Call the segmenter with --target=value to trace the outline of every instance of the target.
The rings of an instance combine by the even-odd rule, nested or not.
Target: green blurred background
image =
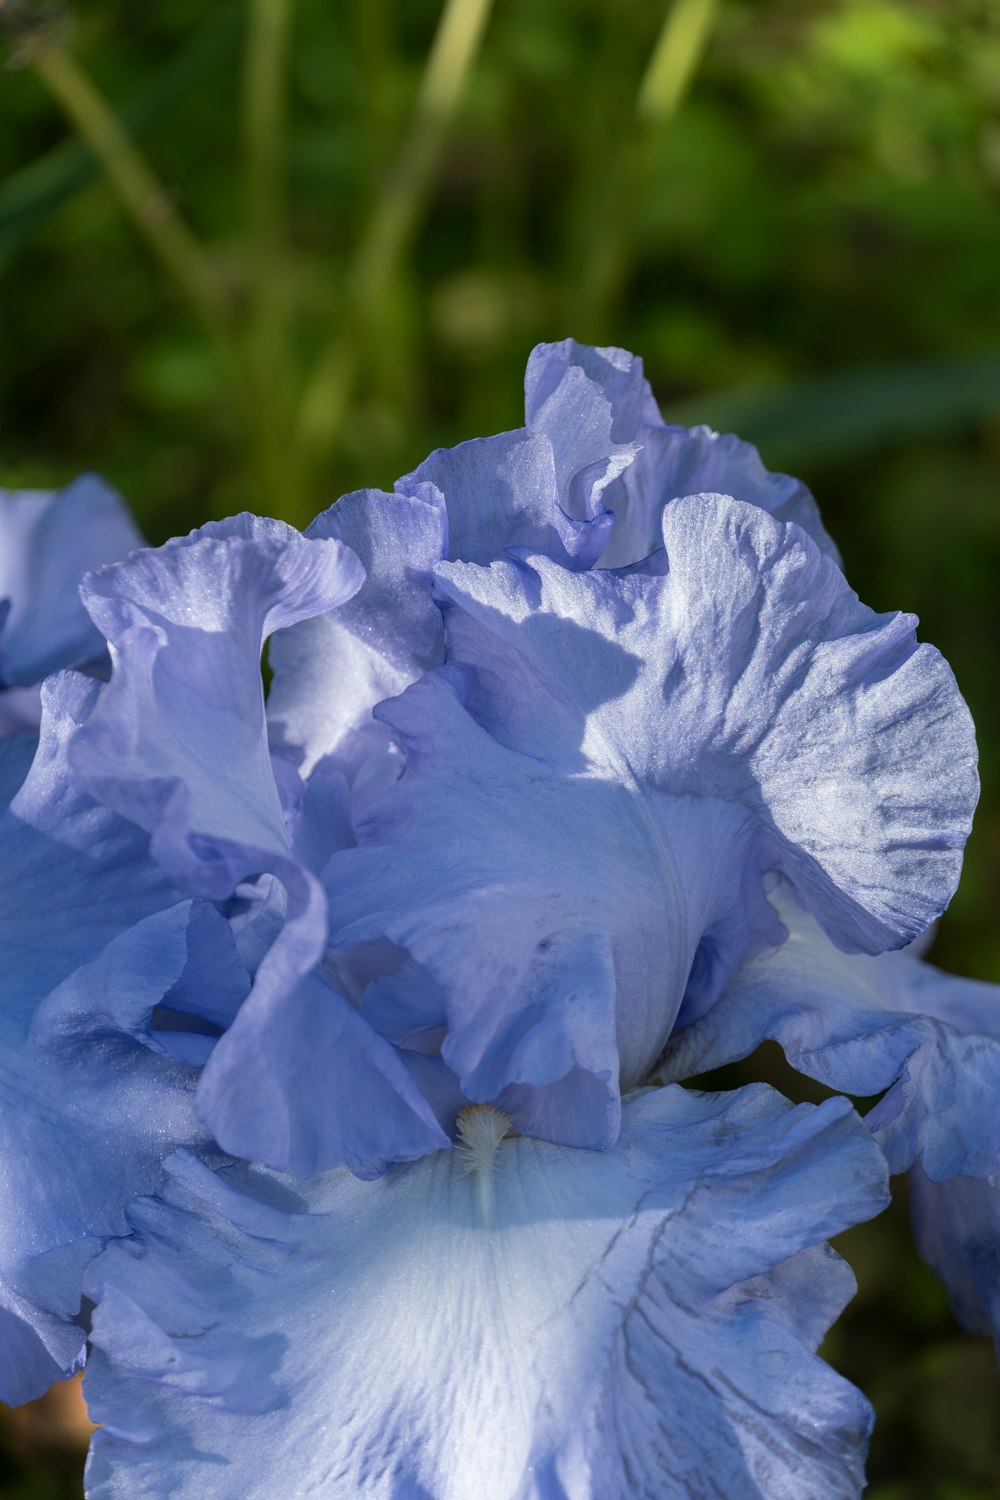
[[[935,961],[978,977],[1000,980],[1000,707],[996,687],[1000,514],[1000,5],[986,0],[494,0],[258,0],[207,7],[195,0],[51,6],[0,0],[8,61],[0,110],[0,484],[53,486],[94,467],[124,491],[152,542],[245,506],[304,522],[338,495],[362,484],[387,486],[435,447],[519,424],[524,359],[534,342],[568,335],[640,351],[668,420],[707,421],[757,441],[770,468],[791,468],[813,487],[857,590],[872,607],[912,609],[953,664],[980,728],[984,795],[961,889],[939,932]],[[872,1500],[985,1500],[1000,1495],[1000,1385],[989,1344],[957,1333],[943,1295],[909,1247],[904,1204],[844,1242],[864,1289],[828,1342],[828,1357],[875,1400],[880,1415],[870,1464]],[[73,1446],[7,1420],[0,1495],[54,1500],[80,1493]]]

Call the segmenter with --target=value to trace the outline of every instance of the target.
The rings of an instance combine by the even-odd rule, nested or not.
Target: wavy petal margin
[[[521,1129],[574,1145],[603,1146],[615,1139],[619,1057],[623,1088],[643,1083],[669,1035],[686,994],[686,1019],[711,1005],[746,955],[778,946],[784,934],[764,896],[770,871],[786,874],[838,945],[871,951],[904,943],[939,913],[954,889],[977,790],[970,718],[943,659],[915,639],[912,619],[868,612],[802,530],[726,496],[679,499],[662,516],[666,571],[573,573],[540,556],[489,565],[443,564],[436,570],[450,664],[376,710],[407,752],[402,779],[357,816],[358,848],[334,854],[325,872],[341,981],[376,1028],[400,1046],[439,1051],[470,1097],[511,1112]],[[571,1076],[591,1084],[574,1090],[576,1119],[551,1092]]]
[[[86,1334],[78,1323],[84,1267],[109,1236],[126,1232],[125,1206],[131,1197],[156,1186],[164,1157],[179,1146],[205,1143],[208,1139],[193,1110],[196,1070],[165,1055],[150,1025],[153,1009],[182,984],[188,964],[196,962],[202,983],[206,953],[213,954],[215,976],[240,993],[241,972],[227,925],[207,904],[184,902],[145,918],[115,938],[92,961],[77,968],[30,1011],[25,1005],[0,1012],[0,1200],[0,1320],[6,1332],[0,1357],[0,1396],[12,1403],[32,1398],[82,1362]]]
[[[267,741],[260,655],[267,635],[347,602],[362,585],[365,570],[353,552],[335,539],[307,539],[283,523],[244,515],[216,524],[88,576],[82,591],[86,605],[110,644],[114,671],[72,747],[74,765],[91,794],[148,832],[152,853],[174,880],[193,893],[218,901],[230,896],[239,883],[267,873],[278,878],[287,898],[272,946],[256,969],[253,991],[207,1062],[201,1107],[203,1116],[224,1148],[243,1155],[251,1146],[242,1133],[248,1119],[247,1100],[239,1095],[240,1051],[255,1048],[259,1029],[278,1014],[323,952],[326,932],[325,901],[315,876],[294,854]],[[268,1090],[256,1100],[262,1122],[282,1125],[292,1108],[281,1069],[267,1077]],[[290,1132],[279,1129],[265,1160],[282,1168],[294,1165],[281,1154]],[[221,1073],[238,1081],[232,1088],[212,1088]]]
[[[365,578],[356,594],[333,612],[324,613],[277,632],[271,639],[269,661],[274,675],[266,707],[272,746],[294,761],[301,776],[307,779],[320,762],[354,775],[369,754],[383,744],[386,731],[371,718],[371,709],[382,699],[396,695],[423,672],[439,664],[443,656],[443,627],[431,593],[431,571],[447,552],[447,522],[442,499],[424,485],[413,496],[366,490],[345,496],[316,519],[305,534],[310,538],[338,540],[351,548],[364,566]]]
[[[821,1243],[826,1236],[879,1211],[886,1201],[883,1163],[858,1120],[842,1101],[795,1109],[761,1086],[726,1096],[655,1090],[629,1103],[618,1148],[598,1155],[480,1131],[477,1152],[437,1155],[366,1184],[339,1173],[297,1189],[243,1168],[214,1174],[192,1157],[177,1158],[163,1196],[133,1205],[134,1235],[109,1248],[92,1270],[94,1354],[86,1381],[91,1413],[99,1423],[88,1473],[90,1500],[201,1500],[208,1482],[215,1500],[256,1500],[293,1492],[301,1500],[397,1500],[402,1495],[454,1500],[633,1500],[637,1496],[831,1500],[859,1494],[870,1411],[862,1397],[814,1357],[815,1344],[854,1288],[850,1270]]]
[[[717,1004],[695,1024],[677,1030],[668,1047],[662,1071],[664,1078],[688,1078],[748,1055],[764,1040],[776,1040],[796,1070],[856,1097],[886,1092],[865,1117],[895,1174],[916,1164],[935,1182],[961,1177],[990,1177],[1000,1171],[1000,987],[952,978],[909,953],[857,956],[840,953],[787,892],[771,893],[789,937],[777,953],[746,963]]]
[[[697,493],[722,493],[762,508],[779,520],[799,523],[826,554],[839,563],[839,553],[821,523],[817,504],[804,484],[790,476],[767,471],[756,448],[734,436],[718,434],[706,426],[665,425],[644,376],[642,360],[619,348],[595,348],[567,340],[538,346],[530,355],[526,377],[526,418],[529,428],[550,437],[561,472],[571,475],[584,459],[595,465],[599,455],[628,455],[600,489],[600,502],[614,526],[596,565],[616,568],[638,563],[659,548],[663,508],[675,499]]]

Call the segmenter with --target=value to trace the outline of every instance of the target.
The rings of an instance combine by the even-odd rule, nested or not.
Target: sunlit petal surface
[[[878,1211],[885,1199],[883,1167],[855,1116],[839,1102],[793,1110],[766,1088],[725,1096],[661,1089],[626,1104],[621,1140],[611,1153],[574,1151],[524,1139],[480,1139],[476,1152],[446,1152],[367,1184],[338,1173],[300,1188],[240,1168],[214,1174],[191,1157],[178,1159],[162,1198],[133,1206],[134,1235],[109,1250],[93,1268],[95,1358],[87,1380],[91,1413],[101,1423],[88,1474],[92,1500],[144,1497],[252,1500],[282,1494],[338,1500],[419,1496],[447,1500],[705,1495],[733,1500],[857,1495],[870,1415],[864,1400],[811,1352],[853,1287],[850,1271],[819,1242],[846,1223]]]
[[[541,557],[490,565],[444,564],[436,570],[450,665],[376,710],[407,753],[402,779],[356,815],[359,848],[336,853],[325,871],[339,981],[379,1031],[401,1046],[440,1052],[471,1099],[498,1101],[526,1131],[576,1145],[603,1146],[614,1140],[619,1071],[625,1088],[643,1081],[666,1041],[685,995],[688,1015],[711,1004],[747,953],[776,948],[785,934],[763,895],[768,872],[784,871],[838,943],[868,950],[900,945],[932,919],[953,890],[976,788],[971,725],[950,673],[934,649],[918,645],[907,617],[874,615],[858,603],[838,570],[800,530],[726,497],[692,497],[667,507],[662,519],[665,569],[573,573]]]

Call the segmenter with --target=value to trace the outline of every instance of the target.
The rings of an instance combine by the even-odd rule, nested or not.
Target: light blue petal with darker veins
[[[667,1088],[629,1102],[617,1148],[597,1154],[517,1138],[500,1141],[492,1160],[467,1173],[457,1152],[437,1154],[367,1184],[337,1172],[308,1184],[287,1184],[250,1168],[213,1173],[189,1156],[176,1159],[162,1197],[133,1205],[134,1235],[110,1248],[94,1267],[89,1290],[97,1302],[87,1400],[99,1423],[87,1479],[92,1500],[201,1500],[207,1480],[216,1500],[259,1500],[292,1490],[304,1500],[396,1500],[402,1495],[452,1500],[630,1500],[637,1494],[717,1500],[840,1500],[859,1495],[870,1412],[863,1398],[815,1357],[815,1346],[854,1288],[849,1270],[821,1242],[886,1202],[883,1163],[859,1121],[842,1101],[792,1109],[769,1089],[755,1088],[720,1097]]]

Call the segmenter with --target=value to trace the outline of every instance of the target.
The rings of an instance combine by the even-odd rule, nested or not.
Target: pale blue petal
[[[0,688],[0,741],[6,736],[37,734],[41,713],[40,683],[29,687],[14,687]]]
[[[588,816],[608,838],[626,809],[610,788],[606,806],[575,809],[554,777],[537,778],[529,801],[523,797],[524,760],[500,749],[462,713],[455,699],[432,680],[411,690],[417,704],[425,703],[447,761],[416,788],[408,781],[372,815],[381,834],[390,815],[407,822],[407,840],[336,856],[326,872],[341,982],[373,1026],[395,1044],[417,1052],[440,1052],[470,1100],[499,1101],[523,1129],[574,1144],[602,1147],[614,1140],[618,1124],[618,1065],[611,917],[600,909],[603,892],[596,871],[577,858],[580,835],[595,832]],[[611,909],[639,945],[645,905],[628,914],[621,900]],[[476,840],[455,840],[452,834],[458,809],[477,824]],[[508,817],[509,797],[521,795],[523,823]],[[435,849],[433,879],[421,855]],[[625,822],[618,837],[624,847],[630,826]],[[628,963],[627,943],[621,942],[621,961]],[[572,1076],[577,1087],[558,1087]]]
[[[94,795],[150,833],[152,851],[167,872],[195,893],[222,901],[242,882],[266,872],[278,877],[286,903],[271,946],[255,971],[254,988],[210,1060],[208,1074],[225,1067],[245,1043],[249,1052],[258,1045],[259,1027],[289,1028],[282,1007],[323,952],[326,928],[325,901],[313,873],[294,855],[267,739],[259,662],[265,636],[346,602],[362,584],[363,568],[353,553],[337,540],[306,539],[283,523],[241,516],[89,576],[84,600],[112,646],[114,672],[73,746],[74,762]],[[205,1093],[202,1114],[225,1150],[248,1155],[241,1133],[249,1118],[249,1080],[241,1091]],[[263,1158],[284,1168],[279,1152],[288,1133]],[[282,1093],[289,1080],[276,1068],[275,1092]],[[287,1035],[275,1041],[276,1059],[288,1044]]]
[[[301,803],[292,820],[290,828],[292,851],[297,860],[316,875],[321,875],[332,855],[342,849],[353,847],[355,842],[351,789],[343,773],[316,769],[305,785]]]
[[[414,472],[397,481],[397,489],[405,495],[431,485],[443,498],[447,515],[447,558],[486,563],[512,546],[541,552],[570,569],[590,566],[600,554],[609,534],[610,518],[601,512],[594,521],[594,506],[581,512],[577,519],[568,512],[552,445],[546,435],[520,429],[433,452]],[[577,469],[583,469],[591,460],[581,457]]]
[[[0,725],[0,811],[7,807],[23,783],[32,762],[38,743],[37,733],[29,732],[4,732]]]
[[[89,1409],[99,1423],[88,1474],[90,1500],[204,1500],[262,1500],[292,1492],[301,1500],[566,1500],[632,1500],[636,1495],[723,1500],[839,1500],[859,1494],[870,1413],[862,1397],[814,1357],[814,1347],[854,1288],[850,1271],[820,1243],[885,1204],[884,1167],[859,1122],[842,1101],[792,1110],[770,1090],[758,1088],[723,1097],[663,1089],[629,1103],[618,1148],[602,1155],[517,1139],[501,1141],[491,1166],[466,1174],[457,1152],[433,1156],[368,1184],[338,1173],[292,1191],[279,1181],[245,1169],[214,1174],[190,1157],[177,1159],[162,1200],[139,1201],[132,1210],[134,1235],[109,1249],[93,1269],[94,1352],[87,1378]]]
[[[343,985],[377,1028],[399,1045],[441,1054],[471,1098],[488,1102],[508,1087],[559,1088],[559,1099],[507,1099],[520,1125],[573,1144],[604,1145],[613,1139],[620,1056],[622,1087],[642,1083],[667,1040],[686,991],[686,1021],[713,1003],[746,954],[776,946],[784,935],[763,894],[768,871],[782,870],[840,945],[875,948],[899,944],[936,916],[953,889],[975,793],[971,726],[948,669],[932,649],[916,645],[910,620],[871,615],[801,530],[727,498],[680,499],[663,513],[667,573],[572,573],[544,558],[490,565],[444,564],[437,569],[451,664],[377,710],[407,752],[401,781],[355,817],[360,848],[333,855],[325,874]],[[564,1118],[565,1079],[588,1073],[574,1123]]]
[[[614,515],[612,535],[598,562],[601,567],[624,567],[643,560],[662,545],[661,518],[664,506],[676,498],[703,493],[725,494],[760,507],[784,521],[796,521],[813,537],[820,549],[839,562],[838,552],[822,525],[814,499],[802,483],[788,475],[767,472],[756,448],[732,435],[721,435],[705,427],[665,426],[644,376],[641,360],[618,348],[597,349],[570,341],[537,347],[530,356],[525,379],[527,426],[546,434],[552,441],[561,473],[572,473],[616,453],[629,455],[617,474],[609,473],[600,491],[600,504]]]
[[[526,428],[437,451],[397,484],[394,496],[370,489],[346,496],[314,522],[308,535],[343,540],[360,555],[368,577],[359,594],[336,614],[315,618],[278,635],[270,648],[275,677],[268,708],[272,742],[307,774],[324,757],[352,776],[379,735],[370,710],[441,660],[441,622],[430,597],[430,571],[441,558],[486,563],[513,548],[539,553],[572,570],[632,564],[662,546],[661,517],[664,505],[676,497],[709,490],[730,494],[803,525],[823,549],[837,557],[807,490],[795,479],[768,473],[752,446],[703,428],[664,427],[642,371],[642,361],[621,350],[592,348],[570,341],[537,347],[529,359],[526,377]]]
[[[689,428],[670,426],[642,430],[642,447],[631,464],[602,494],[603,504],[615,514],[611,539],[600,559],[600,567],[624,567],[640,561],[661,545],[661,519],[663,508],[678,497],[702,493],[722,493],[757,506],[783,521],[794,521],[810,535],[822,551],[839,564],[839,553],[822,525],[817,504],[804,484],[789,475],[767,472],[756,448],[731,434],[722,435],[705,426]]]
[[[337,540],[351,547],[365,568],[365,579],[357,593],[334,612],[319,615],[275,634],[268,649],[273,678],[266,709],[272,745],[294,760],[305,778],[321,760],[353,773],[385,733],[370,717],[375,703],[400,692],[423,671],[440,663],[444,650],[440,615],[431,598],[431,570],[446,554],[447,524],[440,496],[436,503],[425,487],[417,495],[392,495],[369,489],[345,496],[311,523],[308,537]]]
[[[155,1183],[160,1159],[178,1143],[205,1138],[192,1113],[193,1072],[156,1055],[157,1039],[148,1031],[149,1013],[156,1005],[185,1003],[193,987],[191,969],[232,997],[235,954],[226,923],[211,909],[177,904],[181,893],[150,858],[146,833],[90,799],[74,775],[67,752],[100,691],[95,680],[65,671],[46,680],[38,751],[22,786],[0,819],[0,944],[4,957],[0,1034],[0,1124],[4,1214],[0,1215],[0,1321],[3,1327],[0,1393],[8,1401],[29,1399],[80,1362],[84,1336],[73,1320],[79,1307],[82,1267],[108,1233],[122,1232],[125,1201]]]
[[[568,339],[555,343],[537,345],[529,356],[525,377],[525,415],[527,426],[543,429],[566,427],[567,444],[572,438],[572,413],[575,404],[592,413],[583,441],[585,445],[592,430],[602,443],[618,444],[631,442],[642,426],[662,426],[662,417],[645,376],[642,359],[620,348],[590,346]],[[595,445],[588,458],[600,456]]]
[[[790,936],[778,952],[746,964],[714,1007],[701,1020],[675,1033],[666,1058],[665,1077],[689,1077],[748,1054],[767,1038],[779,1042],[794,1068],[852,1095],[886,1094],[865,1117],[896,1173],[916,1163],[935,1182],[960,1177],[990,1177],[1000,1172],[1000,987],[953,979],[908,953],[867,957],[840,953],[789,896],[776,891],[774,900]]]
[[[528,566],[442,564],[437,573],[446,611],[449,659],[473,667],[477,681],[469,703],[484,726],[505,744],[569,768],[676,795],[737,801],[758,820],[764,863],[785,872],[838,943],[868,952],[904,945],[942,911],[955,887],[978,789],[972,724],[948,666],[933,648],[916,642],[912,616],[875,614],[860,604],[838,570],[795,525],[781,525],[757,508],[717,496],[699,496],[667,506],[662,521],[667,574],[570,574],[537,557]]]
[[[200,1081],[197,1107],[223,1144],[247,1158],[280,1167],[302,1178],[342,1165],[364,1178],[378,1176],[391,1162],[408,1161],[447,1146],[449,1140],[397,1052],[335,989],[313,974],[281,998],[280,1009],[250,1004],[243,1009],[238,1026],[217,1042]]]
[[[85,1336],[74,1320],[80,1307],[83,1269],[107,1236],[126,1232],[125,1205],[134,1194],[149,1191],[157,1182],[163,1157],[177,1146],[207,1140],[193,1110],[194,1071],[161,1055],[149,1028],[152,1013],[194,960],[204,960],[211,941],[224,963],[232,961],[232,940],[221,917],[185,902],[140,921],[30,1008],[26,1002],[0,1010],[0,1199],[0,1315],[6,1335],[0,1361],[0,1396],[15,1403],[40,1394],[53,1380],[81,1362]]]
[[[598,534],[607,542],[612,517],[602,516],[610,489],[619,487],[619,476],[630,468],[645,436],[644,424],[663,424],[644,376],[642,360],[617,347],[597,348],[566,340],[561,343],[536,346],[529,358],[525,380],[525,406],[527,429],[548,439],[554,456],[558,499],[566,513],[584,519],[602,517],[604,529]],[[535,547],[531,550],[548,552],[547,548]]]
[[[209,903],[199,902],[193,906],[187,934],[188,958],[183,970],[160,1002],[161,1007],[206,1021],[220,1029],[231,1025],[250,988],[247,971],[241,961],[229,925],[225,926],[228,941],[220,941],[219,928],[223,920]]]
[[[1000,1358],[1000,1186],[982,1179],[960,1178],[941,1183],[933,1182],[917,1167],[910,1175],[910,1207],[915,1238],[922,1255],[939,1276],[949,1292],[956,1318],[973,1334],[992,1334]]]
[[[95,957],[109,940],[149,914],[177,901],[181,893],[149,857],[147,836],[135,826],[92,801],[75,776],[68,759],[71,745],[99,693],[97,682],[68,671],[49,678],[43,689],[43,713],[39,747],[26,780],[0,819],[0,944],[5,956],[4,1006],[30,1006],[79,966]]]
[[[287,837],[266,739],[259,661],[263,642],[270,633],[335,607],[356,592],[364,576],[356,557],[339,542],[307,540],[282,523],[245,516],[214,525],[91,575],[82,590],[88,608],[113,649],[114,672],[75,747],[75,762],[97,797],[150,832],[154,851],[167,869],[213,899],[226,896],[240,879],[270,868],[268,857],[287,858]]]
[[[142,544],[142,538],[120,496],[94,474],[83,475],[58,493],[0,491],[0,600],[10,600],[10,612],[0,634],[0,650],[6,663],[6,682],[23,685],[34,683],[53,670],[104,652],[104,642],[82,606],[77,588],[84,573],[104,563],[114,562]]]

